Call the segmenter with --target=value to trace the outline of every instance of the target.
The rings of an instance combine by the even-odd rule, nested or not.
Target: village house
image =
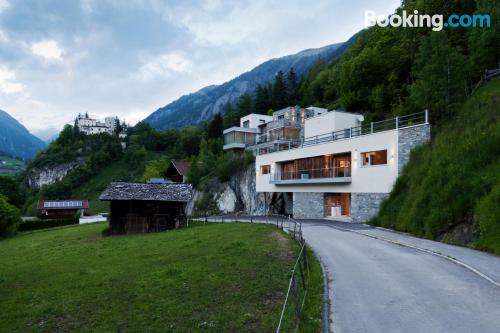
[[[256,156],[256,191],[262,193],[280,192],[292,202],[287,211],[296,218],[327,218],[351,222],[366,222],[378,212],[381,203],[388,195],[398,176],[408,160],[411,149],[430,140],[430,127],[427,111],[377,122],[363,123],[364,117],[359,114],[313,107],[306,108],[290,107],[274,113],[272,118],[262,118],[268,122],[254,124],[250,128],[256,137],[249,137],[240,133],[250,133],[246,127],[239,128],[235,127],[224,131],[225,149],[245,149],[253,151]]]
[[[110,201],[110,229],[112,234],[121,234],[155,232],[177,228],[186,221],[185,211],[186,205],[191,199],[192,195],[192,187],[190,184],[161,182],[141,183],[134,183],[114,182],[109,185],[99,197],[100,201]]]
[[[37,206],[40,218],[45,219],[74,219],[79,213],[82,217],[89,206],[88,200],[39,200]]]
[[[190,162],[185,160],[172,160],[169,165],[165,174],[165,177],[170,180],[174,182],[185,183],[187,179],[187,175],[189,171],[190,167]]]

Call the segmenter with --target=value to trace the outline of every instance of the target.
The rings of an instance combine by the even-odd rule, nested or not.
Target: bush
[[[72,218],[73,219],[62,219],[58,220],[52,219],[43,220],[41,219],[26,221],[20,224],[17,231],[26,231],[43,229],[64,226],[68,225],[77,224],[80,222],[76,219]]]
[[[500,182],[498,182],[491,192],[480,200],[477,207],[477,213],[479,221],[480,235],[478,242],[475,245],[480,249],[491,251],[500,256],[500,204],[499,206],[500,198]]]
[[[9,203],[7,198],[0,194],[0,238],[7,237],[15,233],[17,227],[21,222],[20,213],[18,209]]]

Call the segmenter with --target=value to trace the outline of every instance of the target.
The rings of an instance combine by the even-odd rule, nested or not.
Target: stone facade
[[[417,146],[421,145],[430,141],[431,136],[430,129],[430,125],[426,123],[426,125],[404,128],[398,130],[398,174],[401,174],[402,170],[409,160],[411,150]]]
[[[314,219],[319,219],[324,218],[324,193],[320,192],[293,192],[293,217],[299,219],[309,218]]]
[[[351,221],[355,223],[365,223],[377,214],[379,210],[381,204],[384,199],[388,197],[389,193],[351,193]]]

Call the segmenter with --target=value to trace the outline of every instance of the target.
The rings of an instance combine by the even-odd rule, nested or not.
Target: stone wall
[[[405,166],[409,160],[411,150],[417,146],[421,145],[430,141],[431,136],[430,129],[430,124],[400,129],[398,131],[398,174],[400,174]]]
[[[299,219],[311,218],[312,219],[319,219],[324,218],[324,193],[320,192],[319,193],[309,192],[293,192],[293,217]]]
[[[384,199],[388,197],[389,193],[351,193],[351,218],[352,222],[357,223],[365,223],[377,214],[379,210],[381,204]]]

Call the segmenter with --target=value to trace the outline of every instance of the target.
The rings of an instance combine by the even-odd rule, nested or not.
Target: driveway
[[[406,235],[359,225],[350,227],[343,224],[324,222],[305,222],[303,226],[303,233],[306,240],[320,258],[324,265],[331,280],[329,284],[330,314],[330,330],[336,333],[353,332],[473,332],[496,333],[500,332],[500,287],[494,284],[500,271],[500,258],[495,256],[459,247],[419,239]],[[390,241],[415,247],[412,248],[392,243]],[[434,252],[438,255],[416,249],[423,249]],[[437,255],[448,256],[450,260]]]

